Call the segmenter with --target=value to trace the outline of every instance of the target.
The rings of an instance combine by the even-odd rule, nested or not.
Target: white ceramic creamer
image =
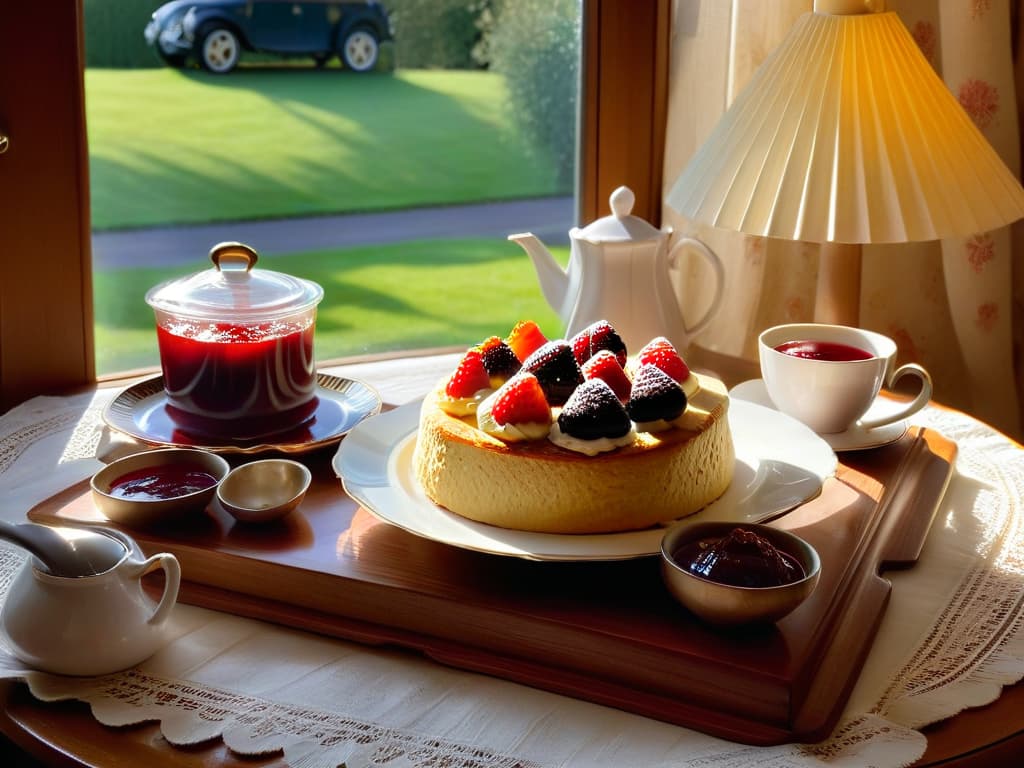
[[[180,580],[180,567],[174,555],[165,553],[146,558],[132,539],[118,532],[102,530],[120,546],[111,548],[110,567],[92,575],[73,577],[52,575],[37,558],[29,557],[14,577],[0,616],[0,624],[16,657],[32,667],[52,673],[70,675],[100,675],[128,668],[148,658],[165,643],[164,632],[177,596]],[[141,581],[144,574],[162,568],[166,577],[160,601],[152,600],[143,589]]]
[[[568,266],[564,271],[537,237],[529,233],[509,235],[509,239],[520,244],[532,259],[546,300],[565,325],[565,338],[570,338],[597,320],[608,320],[630,349],[635,352],[656,336],[665,336],[680,352],[686,348],[694,336],[707,326],[719,308],[724,284],[724,270],[720,260],[702,241],[689,237],[678,237],[670,249],[672,228],[659,229],[631,213],[636,197],[628,187],[620,186],[610,196],[611,215],[597,220],[583,229],[570,229],[571,250]],[[687,325],[673,289],[670,274],[684,248],[692,248],[702,255],[715,273],[715,286],[709,306],[704,315],[691,325]]]

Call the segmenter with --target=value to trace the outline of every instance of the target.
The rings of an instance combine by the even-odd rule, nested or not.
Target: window
[[[0,365],[0,410],[30,396],[94,381],[87,171],[83,101],[81,3],[54,6],[23,3],[13,7],[0,33],[0,130],[11,136],[11,150],[0,158]],[[636,4],[623,0],[585,1],[579,201],[579,219],[586,222],[603,214],[609,192],[624,182],[636,189],[638,201],[634,212],[655,222],[659,221],[661,144],[669,25],[669,1]],[[39,62],[23,29],[47,28],[54,42],[53,55]]]

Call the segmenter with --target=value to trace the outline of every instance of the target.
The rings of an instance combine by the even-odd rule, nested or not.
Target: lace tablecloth
[[[182,745],[220,738],[237,753],[256,754],[280,750],[294,768],[389,766],[469,768],[643,766],[904,766],[921,756],[927,743],[918,728],[995,699],[1003,686],[1024,678],[1024,513],[1024,452],[996,432],[964,415],[930,407],[914,418],[958,443],[956,471],[917,566],[888,575],[895,587],[879,634],[835,734],[823,743],[760,748],[730,743],[676,726],[476,674],[446,668],[418,656],[329,639],[182,604],[175,606],[168,645],[134,670],[96,678],[67,678],[27,670],[0,647],[0,675],[25,680],[34,695],[43,700],[74,698],[90,703],[94,717],[110,726],[156,720],[170,743]],[[19,521],[33,505],[94,473],[105,459],[140,449],[104,427],[100,413],[118,390],[104,389],[68,398],[38,397],[0,416],[0,515]],[[365,380],[379,389],[386,402],[400,404],[420,395],[454,363],[451,356],[350,366],[326,371]],[[0,601],[25,554],[0,544]]]

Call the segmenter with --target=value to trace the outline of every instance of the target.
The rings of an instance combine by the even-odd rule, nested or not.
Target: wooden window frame
[[[671,34],[671,0],[640,2],[633,0],[583,0],[583,57],[580,88],[583,107],[581,114],[578,202],[580,222],[585,223],[610,213],[608,202],[611,192],[620,185],[628,185],[637,195],[633,213],[660,227],[661,219],[664,142],[667,117],[668,74]]]
[[[6,4],[0,29],[0,131],[9,137],[9,150],[0,156],[0,412],[33,395],[63,391],[95,380],[88,173],[83,74],[84,51],[81,0],[59,0],[55,2],[23,2]],[[46,39],[45,53],[41,55],[40,39]]]
[[[0,413],[31,396],[66,392],[95,382],[88,160],[85,117],[83,13],[82,0],[12,3],[0,27],[0,132],[10,137],[10,150],[0,156]],[[671,0],[583,0],[583,56],[580,80],[583,108],[580,118],[578,216],[581,224],[608,214],[608,196],[618,185],[627,184],[637,193],[634,213],[660,225],[663,146],[667,104],[667,75],[670,35]],[[29,30],[46,30],[47,54],[39,57],[38,36]]]

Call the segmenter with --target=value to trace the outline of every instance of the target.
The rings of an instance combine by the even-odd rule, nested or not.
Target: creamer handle
[[[161,553],[148,558],[142,565],[140,577],[159,568],[163,569],[165,576],[165,582],[163,594],[153,613],[146,622],[151,625],[157,626],[163,623],[169,615],[176,601],[180,584],[180,566],[175,556],[169,553]]]

